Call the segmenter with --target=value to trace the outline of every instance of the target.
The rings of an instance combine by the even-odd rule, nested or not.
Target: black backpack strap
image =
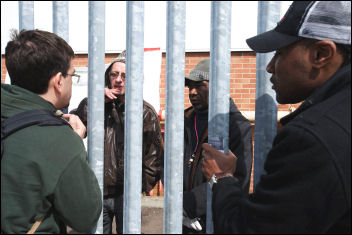
[[[71,128],[70,124],[59,116],[55,115],[54,111],[44,110],[29,110],[15,115],[9,118],[8,118],[1,122],[1,157],[3,153],[3,139],[15,132],[19,130],[33,125],[46,126],[54,126],[67,125]]]
[[[1,125],[2,127],[2,139],[5,138],[20,129],[22,129],[29,126],[35,125],[44,126],[48,126],[67,125],[71,127],[68,122],[63,119],[60,117],[55,115],[52,111],[46,110],[30,110],[18,114],[4,120]]]

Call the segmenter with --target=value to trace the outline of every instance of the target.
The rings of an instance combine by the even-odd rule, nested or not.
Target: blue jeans
[[[112,234],[112,224],[114,216],[116,216],[115,223],[116,221],[116,230],[118,234],[122,234],[123,232],[123,195],[119,195],[121,196],[112,197],[108,197],[103,199],[103,233],[106,234]]]

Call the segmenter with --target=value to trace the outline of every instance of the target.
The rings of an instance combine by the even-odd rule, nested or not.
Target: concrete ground
[[[162,234],[163,232],[163,213],[164,201],[164,197],[160,196],[143,196],[142,199],[142,209],[141,214],[142,212],[141,223],[141,233],[144,234]],[[112,229],[112,233],[116,235],[115,217],[114,219]],[[70,234],[79,234],[76,232],[68,227],[67,232]]]
[[[163,232],[163,219],[164,197],[156,196],[145,196],[143,197],[142,198],[142,212],[141,229],[141,233],[144,234],[162,234]]]

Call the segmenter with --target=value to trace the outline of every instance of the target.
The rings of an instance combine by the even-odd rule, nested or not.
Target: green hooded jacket
[[[26,233],[32,226],[34,222],[43,216],[46,216],[35,233],[66,233],[66,224],[78,232],[90,232],[96,224],[102,209],[102,194],[95,175],[87,163],[87,154],[82,140],[69,126],[48,126],[42,127],[34,125],[20,130],[7,137],[4,142],[4,150],[1,162],[1,233]],[[57,110],[52,104],[39,96],[25,89],[13,85],[1,84],[1,121],[23,111],[34,109],[40,109]]]

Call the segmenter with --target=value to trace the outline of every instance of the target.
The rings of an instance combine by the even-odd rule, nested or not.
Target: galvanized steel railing
[[[25,29],[29,30],[34,29],[34,2],[32,1],[19,1],[19,31],[23,30],[21,29]]]
[[[164,233],[182,233],[182,215],[183,165],[183,122],[185,46],[185,22],[186,2],[172,2],[167,2],[167,38],[166,95],[165,174]],[[142,151],[143,74],[144,24],[144,5],[142,1],[132,2],[128,1],[126,9],[127,13],[127,30],[126,91],[125,154],[124,215],[123,233],[141,233],[141,203]],[[221,140],[223,151],[228,152],[228,133],[229,89],[231,54],[231,2],[221,2],[213,1],[211,7],[211,45],[210,54],[211,58],[210,79],[209,114],[209,140]],[[105,38],[105,2],[94,2],[89,3],[88,98],[88,160],[97,177],[102,192],[103,192],[104,130],[104,106]],[[268,75],[265,68],[273,54],[257,54],[256,108],[254,184],[257,183],[262,172],[265,159],[276,133],[277,121],[277,104],[274,98],[274,92],[270,87]],[[258,2],[258,34],[274,27],[279,18],[281,2]],[[62,37],[68,42],[68,2],[53,2],[53,31]],[[34,29],[34,1],[19,1],[19,29]],[[207,217],[207,233],[213,233],[211,210],[211,192],[208,188]],[[103,229],[101,214],[94,233],[102,233]]]
[[[182,234],[183,192],[183,162],[184,116],[183,112],[184,108],[184,87],[185,81],[184,77],[185,71],[185,30],[186,2],[182,1],[176,2],[170,0],[167,4],[167,36],[166,71],[166,118],[165,123],[166,129],[165,133],[164,176],[164,223],[163,232],[167,234],[175,233]]]
[[[231,11],[232,3],[229,1],[213,1],[211,4],[211,36],[210,59],[210,74],[209,97],[208,141],[208,143],[227,153],[228,151],[229,127],[229,97],[230,85],[231,41]],[[213,234],[212,205],[212,192],[208,183],[207,190],[207,211],[206,230],[207,234]],[[217,144],[213,142],[218,142]]]
[[[88,57],[88,129],[87,127],[88,135],[88,160],[89,164],[95,173],[103,196],[103,183],[104,161],[104,93],[105,81],[104,77],[105,67],[105,1],[91,1],[89,4],[89,43],[88,50],[89,48]],[[103,222],[102,211],[96,227],[96,230],[92,232],[103,234]]]
[[[143,117],[143,98],[144,42],[144,1],[128,1],[126,7],[127,15],[126,28],[127,32],[126,69],[125,98],[125,123],[124,168],[124,200],[123,223],[123,233],[141,233],[141,204],[142,172],[142,139]]]
[[[256,74],[256,91],[255,128],[254,163],[254,189],[264,171],[264,164],[267,154],[272,147],[272,143],[277,132],[277,104],[275,96],[275,92],[271,89],[270,74],[266,72],[266,66],[273,56],[273,52],[269,53],[257,53]],[[280,18],[281,2],[275,1],[258,1],[258,20],[257,18],[258,35],[275,27]]]

